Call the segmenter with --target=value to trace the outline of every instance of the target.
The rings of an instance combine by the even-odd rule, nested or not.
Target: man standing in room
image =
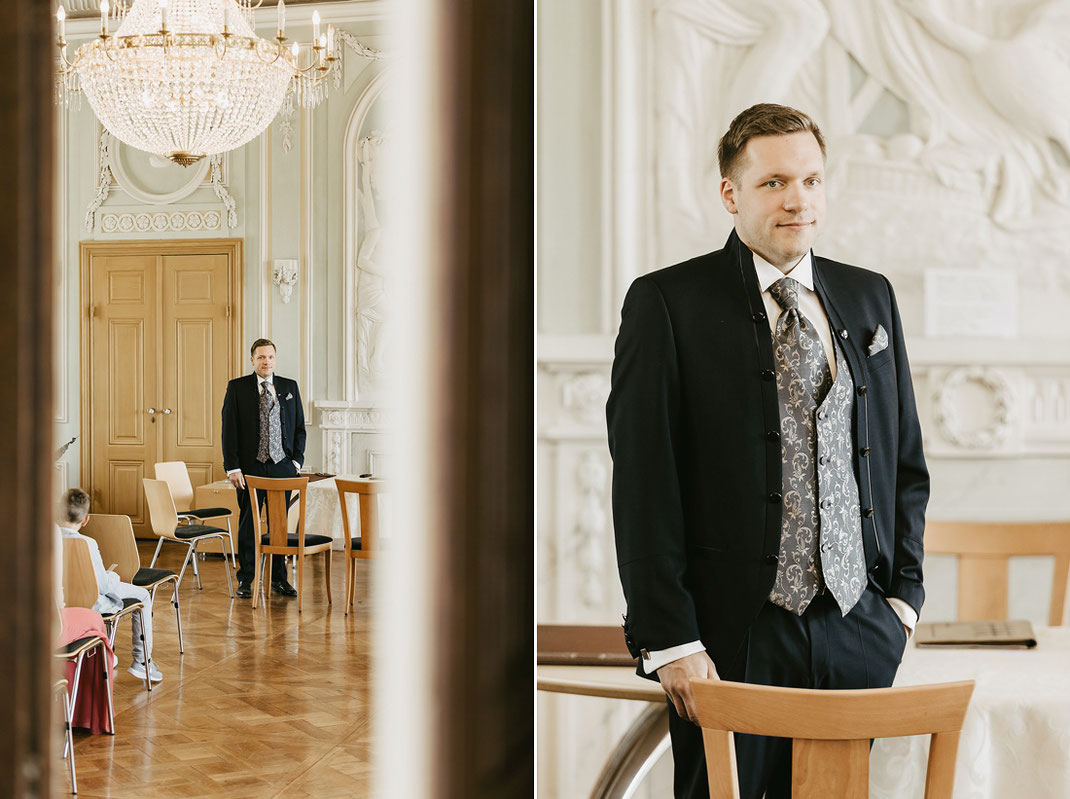
[[[229,381],[222,410],[222,435],[224,468],[237,493],[239,507],[238,550],[239,563],[237,597],[250,599],[254,570],[255,546],[251,502],[244,478],[245,474],[273,478],[289,478],[297,475],[303,462],[306,434],[302,403],[296,381],[274,374],[276,347],[269,339],[257,339],[250,348],[253,373]],[[272,561],[271,590],[287,596],[296,596],[296,591],[287,581],[284,557],[273,557]],[[259,507],[267,498],[261,493]]]
[[[707,797],[706,765],[689,679],[702,677],[803,688],[849,689],[890,686],[922,604],[922,539],[929,484],[900,317],[890,283],[880,274],[812,255],[811,245],[825,218],[825,147],[820,131],[807,115],[789,107],[762,103],[739,113],[718,145],[721,202],[734,219],[734,230],[723,249],[635,279],[624,302],[606,414],[613,462],[613,509],[619,570],[627,603],[625,635],[641,675],[661,681],[669,700],[676,797]],[[790,797],[791,740],[736,735],[741,796]]]

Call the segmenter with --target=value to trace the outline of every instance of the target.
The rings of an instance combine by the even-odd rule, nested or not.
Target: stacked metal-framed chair
[[[221,528],[200,524],[183,524],[172,498],[167,481],[144,478],[143,483],[149,511],[151,527],[159,539],[150,567],[154,568],[164,541],[171,541],[185,545],[187,549],[178,578],[178,586],[180,586],[187,565],[192,559],[194,572],[197,579],[198,589],[202,588],[199,571],[196,560],[196,547],[199,542],[216,537],[230,547],[230,538],[228,532]],[[231,597],[234,597],[230,563],[224,556],[224,568]],[[231,547],[231,559],[235,555]]]
[[[67,606],[92,608],[99,596],[99,592],[93,568],[88,544],[84,540],[64,537],[63,542],[63,577],[64,599]],[[124,617],[133,614],[138,614],[143,621],[143,603],[133,599],[123,599],[123,608],[113,613],[101,613],[109,638],[108,643],[113,649],[119,620]],[[152,690],[148,670],[146,669],[145,684],[148,691]],[[109,693],[109,717],[113,716]],[[77,689],[77,667],[75,691]]]
[[[193,508],[194,491],[185,461],[157,462],[154,467],[156,479],[167,481],[179,517],[190,523],[203,524],[224,519],[230,543],[233,564],[236,569],[238,565],[234,552],[235,546],[231,524],[232,510],[224,507],[200,508]]]
[[[81,532],[97,542],[103,560],[116,563],[115,571],[123,582],[144,588],[150,592],[154,603],[157,589],[163,584],[173,583],[171,601],[175,613],[180,655],[184,653],[178,588],[179,574],[171,570],[141,567],[131,519],[126,515],[89,514],[86,523]]]

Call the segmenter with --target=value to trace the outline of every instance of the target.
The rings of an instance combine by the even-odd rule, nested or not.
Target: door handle
[[[166,408],[161,411],[164,415],[168,415],[172,414],[172,410],[170,408]]]
[[[156,413],[156,409],[151,407],[146,409],[146,411],[149,415],[153,415]]]

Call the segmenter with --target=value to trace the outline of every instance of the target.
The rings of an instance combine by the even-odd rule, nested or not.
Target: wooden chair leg
[[[331,549],[329,548],[325,550],[325,573],[326,589],[328,601],[328,605],[332,603],[331,585]]]
[[[252,588],[253,600],[253,607],[255,610],[258,606],[260,595],[261,579],[263,570],[261,560],[262,556],[259,543],[256,543],[254,553],[254,579]]]
[[[305,558],[301,555],[299,555],[297,565],[297,578],[298,584],[297,588],[298,594],[298,611],[300,614],[302,610],[303,588],[304,578],[303,580],[304,562]]]

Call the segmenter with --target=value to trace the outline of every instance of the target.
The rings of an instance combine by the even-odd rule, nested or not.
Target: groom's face
[[[737,234],[746,245],[770,263],[785,271],[793,267],[810,248],[824,220],[825,210],[824,159],[818,142],[809,130],[790,134],[756,137],[748,141],[734,175],[721,180],[721,197],[725,208],[734,215]]]

